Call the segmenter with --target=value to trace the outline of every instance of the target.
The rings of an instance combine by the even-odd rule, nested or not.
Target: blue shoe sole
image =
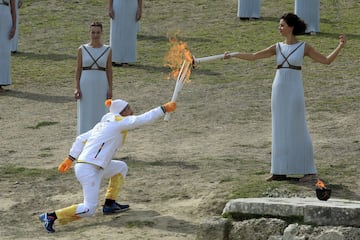
[[[108,209],[110,210],[104,210],[103,208],[103,213],[104,215],[108,215],[120,213],[130,210],[130,208],[123,208],[125,209],[120,209],[114,210],[110,209],[112,210]]]
[[[45,230],[49,233],[53,233],[56,231],[51,227],[52,228],[48,228],[47,214],[43,213],[45,214],[41,214],[39,217],[39,221],[40,220]]]

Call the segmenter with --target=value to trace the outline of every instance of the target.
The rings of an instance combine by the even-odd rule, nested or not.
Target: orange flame
[[[186,42],[178,41],[176,35],[174,36],[170,36],[169,39],[171,46],[168,52],[165,57],[165,62],[164,66],[168,67],[171,69],[171,73],[169,75],[168,79],[172,78],[176,80],[180,72],[180,69],[183,62],[186,61],[192,64],[193,60],[193,58],[191,52],[187,49],[187,45]],[[189,78],[191,73],[191,68],[188,68],[184,82],[190,82]]]
[[[318,179],[315,185],[317,186],[315,187],[322,189],[326,189],[326,187],[324,183],[324,182],[319,179]]]

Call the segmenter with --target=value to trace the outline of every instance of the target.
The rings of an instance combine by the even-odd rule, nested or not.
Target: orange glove
[[[169,102],[165,104],[162,106],[162,108],[164,111],[165,112],[171,112],[175,111],[176,107],[176,102]]]
[[[64,173],[68,171],[71,168],[73,161],[72,157],[68,156],[69,157],[66,157],[64,161],[58,166],[58,170],[60,173]]]

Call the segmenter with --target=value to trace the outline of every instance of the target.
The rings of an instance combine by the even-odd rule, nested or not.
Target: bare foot
[[[266,181],[282,181],[287,179],[286,175],[278,175],[275,174],[271,175],[268,179],[267,177]]]
[[[305,174],[304,177],[300,178],[299,181],[300,182],[305,183],[309,183],[313,182],[315,183],[317,179],[317,175],[315,174]]]

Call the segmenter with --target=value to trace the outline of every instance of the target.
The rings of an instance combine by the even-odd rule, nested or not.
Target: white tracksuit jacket
[[[160,106],[142,114],[135,116],[135,115],[123,117],[118,114],[108,113],[102,117],[101,121],[94,126],[94,128],[78,136],[73,144],[69,154],[80,162],[86,162],[101,167],[105,169],[111,160],[117,149],[121,148],[122,145],[126,136],[127,130],[133,129],[153,122],[164,115],[164,113]]]

